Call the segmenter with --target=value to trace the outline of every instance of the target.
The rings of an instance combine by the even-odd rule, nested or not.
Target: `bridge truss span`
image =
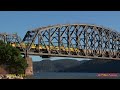
[[[25,51],[25,47],[24,49],[22,45],[21,46],[21,41],[22,41],[20,37],[16,34],[10,34],[4,33],[0,33],[0,40],[1,40],[6,43],[10,44],[10,45],[19,49],[22,51]]]
[[[94,25],[82,24],[66,24],[64,25],[56,25],[44,27],[39,28],[31,31],[27,31],[27,32],[22,42],[27,43],[26,49],[28,53],[34,52],[33,54],[41,55],[41,53],[44,54],[46,54],[50,56],[52,55],[53,56],[68,56],[88,57],[92,56],[93,57],[98,57],[105,58],[103,57],[112,58],[120,58],[120,33],[113,31],[110,29],[99,26]],[[32,48],[32,45],[35,44],[36,48]]]
[[[103,27],[101,26],[86,24],[66,24],[62,25],[58,24],[58,25],[49,26],[45,27],[41,27],[34,30],[28,31],[27,32],[24,37],[20,44],[24,42],[26,46],[24,47],[20,46],[25,50],[22,50],[22,54],[23,52],[26,56],[32,54],[30,55],[49,56],[60,56],[73,57],[98,58],[107,58],[116,59],[120,59],[120,33],[119,33],[108,28]]]

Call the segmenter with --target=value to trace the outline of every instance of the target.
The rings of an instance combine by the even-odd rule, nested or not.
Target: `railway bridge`
[[[33,30],[29,31],[27,31],[23,39],[22,39],[16,34],[9,34],[1,33],[0,36],[0,40],[2,40],[7,43],[9,43],[14,47],[18,48],[25,57],[25,58],[29,56],[30,55],[35,55],[40,56],[44,58],[49,57],[65,57],[84,58],[91,58],[96,59],[94,58],[105,59],[120,60],[120,33],[109,28],[108,28],[101,26],[90,24],[56,24],[58,25],[54,25],[43,27],[37,28]]]

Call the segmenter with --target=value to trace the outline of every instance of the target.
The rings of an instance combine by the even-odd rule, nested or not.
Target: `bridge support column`
[[[26,59],[28,66],[25,71],[25,75],[33,75],[33,67],[32,58],[28,57],[24,58]]]

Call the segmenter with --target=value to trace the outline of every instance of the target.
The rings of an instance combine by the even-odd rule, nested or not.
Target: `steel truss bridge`
[[[24,54],[25,56],[32,55],[36,55],[44,57],[55,57],[53,56],[62,57],[67,57],[86,58],[91,58],[110,59],[116,59],[120,60],[120,33],[116,31],[111,30],[111,29],[100,26],[87,24],[66,24],[62,25],[56,25],[44,27],[36,28],[35,30],[27,31],[22,41],[19,36],[16,34],[9,34],[1,33],[0,36],[0,40],[2,40],[7,43],[9,43],[13,46],[19,49],[23,55]]]

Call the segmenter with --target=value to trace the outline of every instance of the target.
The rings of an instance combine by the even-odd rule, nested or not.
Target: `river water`
[[[118,73],[73,73],[69,72],[71,73],[66,73],[62,72],[64,73],[58,72],[42,72],[38,73],[34,73],[34,77],[33,75],[34,79],[120,79],[120,74]]]

